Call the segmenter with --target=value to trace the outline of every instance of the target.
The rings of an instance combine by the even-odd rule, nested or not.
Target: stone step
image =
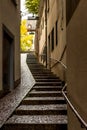
[[[54,86],[61,86],[62,84],[62,82],[36,82],[36,84],[34,85],[39,86],[51,86],[49,85]]]
[[[27,58],[27,61],[31,62],[34,61],[38,61],[37,58],[33,58],[35,57],[31,58]]]
[[[35,55],[27,54],[27,60],[30,59],[37,59],[37,57]]]
[[[39,69],[37,70],[42,69],[47,70],[51,71],[42,65],[35,65],[37,66],[33,65],[30,65],[28,64],[29,67],[33,70]]]
[[[34,91],[29,92],[29,94],[27,94],[27,96],[32,97],[55,97],[62,96],[62,95],[61,91],[36,91],[32,90]]]
[[[57,105],[51,104],[53,105],[22,105],[20,106],[16,109],[14,114],[19,115],[66,115],[67,113],[67,108],[66,104],[62,105]]]
[[[39,70],[37,71],[41,70],[39,71],[44,70],[50,71],[50,70],[42,66],[40,67],[41,66],[36,67],[38,66],[30,66],[31,70],[34,71]]]
[[[21,103],[23,105],[39,105],[37,104],[41,105],[39,104],[45,104],[43,105],[48,104],[65,104],[66,103],[64,97],[27,97],[23,99]]]
[[[47,68],[41,64],[35,64],[31,65],[33,64],[28,64],[29,67],[34,68],[40,68],[38,67]]]
[[[34,74],[33,72],[33,76],[50,76],[51,77],[56,76],[56,75],[48,73],[36,73]]]
[[[35,61],[29,61],[29,63],[27,59],[27,64],[32,65],[32,64],[37,65],[42,65],[37,61],[33,62]]]
[[[34,115],[36,116],[30,115],[26,115],[22,116],[16,115],[14,115],[5,123],[4,128],[3,130],[67,130],[67,116],[65,115]]]
[[[37,58],[33,58],[35,57],[31,58],[27,58],[27,61],[37,61]]]
[[[51,72],[45,71],[41,71],[37,72],[39,71],[34,72],[36,71],[33,72],[30,70],[32,73],[33,74],[37,74],[41,75],[39,74],[44,75],[45,74],[52,75],[54,73]]]
[[[37,61],[37,58],[30,58],[26,60],[27,62],[36,61]]]
[[[31,61],[33,62],[28,62],[26,63],[30,66],[36,66],[39,65],[37,66],[42,65],[37,61],[35,62]]]
[[[47,69],[41,66],[30,66],[28,65],[30,70],[34,71],[39,70],[37,71],[41,70],[45,70]]]
[[[51,79],[49,80],[54,79],[58,79],[59,81],[59,78],[55,76],[50,75],[49,77],[48,75],[42,76],[36,76],[38,75],[35,76],[33,75],[35,79]]]
[[[31,89],[34,89],[38,91],[60,91],[62,88],[62,86],[50,86],[52,85],[48,86],[36,86],[36,85]]]
[[[27,61],[27,64],[31,64],[34,65],[38,64],[38,61],[33,61],[31,62]]]
[[[54,73],[45,71],[41,72],[43,71],[37,72],[39,71],[35,72],[31,72],[33,76],[34,75],[40,75],[38,76],[44,75],[42,76],[47,75],[52,75]],[[31,71],[31,70],[30,69],[30,71]]]
[[[35,56],[28,56],[27,54],[27,60],[28,60],[32,59],[30,60],[36,59],[37,61],[37,57]]]
[[[37,61],[37,58],[31,58],[33,59],[30,58],[26,60],[29,62],[36,61]]]
[[[50,74],[50,71],[45,69],[31,69],[29,70],[33,73],[42,72],[42,73],[49,72]]]
[[[61,82],[61,80],[59,79],[35,79],[36,82]]]

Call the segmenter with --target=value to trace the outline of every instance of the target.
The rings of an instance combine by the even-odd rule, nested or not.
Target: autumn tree
[[[27,29],[27,25],[26,27],[27,21],[28,20],[22,20],[21,23],[20,32],[21,30],[21,40],[20,38],[21,42],[21,50],[23,51],[27,51],[31,48],[33,40],[34,35],[32,35],[28,34]]]
[[[30,13],[34,14],[38,14],[38,9],[40,0],[25,0],[25,5],[29,12]]]

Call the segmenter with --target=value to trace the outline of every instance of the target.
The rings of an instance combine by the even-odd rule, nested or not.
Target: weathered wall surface
[[[87,28],[87,12],[86,14],[87,6],[87,1],[85,0],[80,0],[80,2],[70,21],[67,28],[67,63],[68,69],[67,73],[68,91],[68,96],[69,98],[85,121],[87,122],[87,88]],[[74,115],[70,109],[68,109],[68,115],[69,119],[68,128],[70,130],[76,130],[74,129],[82,130],[81,125],[78,120],[77,120],[75,115]]]
[[[20,0],[17,0],[17,6],[15,6],[11,0],[0,0],[0,90],[2,90],[2,50],[3,38],[2,40],[3,34],[3,25],[11,32],[14,37],[14,44],[13,42],[14,46],[14,80],[16,81],[20,79],[20,10],[19,12],[20,8]]]

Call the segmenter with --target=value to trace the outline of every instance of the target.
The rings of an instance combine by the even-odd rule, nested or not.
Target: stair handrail
[[[87,130],[87,123],[86,123],[79,113],[73,105],[68,97],[64,91],[66,89],[67,85],[67,82],[62,89],[62,93],[67,102],[74,113],[80,122],[82,127],[85,128],[86,128],[86,130]]]
[[[67,68],[67,66],[60,60],[55,59],[50,57],[50,58],[48,59],[53,60],[57,62],[53,64],[55,65],[51,66],[52,69],[57,63],[60,63],[66,70]],[[46,55],[45,54],[41,54],[40,56],[39,54],[39,57],[44,56],[45,58]]]
[[[67,66],[60,60],[55,59],[53,58],[49,58],[52,60],[56,61],[56,63],[55,62],[53,66],[50,67],[52,68],[57,64],[60,63],[66,70],[67,68]]]
[[[71,102],[70,100],[64,91],[67,86],[67,83],[65,83],[64,87],[62,89],[62,93],[67,102],[74,113],[80,122],[83,128],[86,128],[86,130],[87,130],[87,123],[85,121],[81,116],[74,106]],[[66,71],[67,67],[61,60],[54,59],[50,57],[50,59],[56,61],[56,63],[50,68],[52,68],[58,63],[59,63],[63,66]],[[42,55],[45,56],[45,54]]]

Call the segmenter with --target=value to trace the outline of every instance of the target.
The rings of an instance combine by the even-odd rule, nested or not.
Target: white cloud
[[[25,11],[25,7],[24,2],[25,4],[25,0],[21,0],[21,4],[20,8],[21,6],[21,11],[24,12]]]

